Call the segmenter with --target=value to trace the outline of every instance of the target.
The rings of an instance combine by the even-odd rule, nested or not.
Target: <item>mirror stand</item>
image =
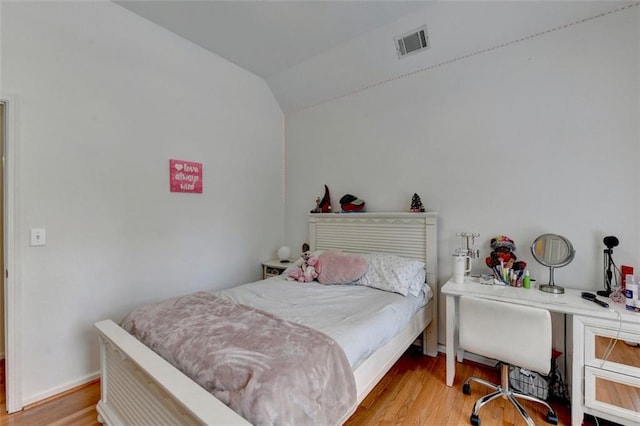
[[[544,292],[556,294],[563,294],[565,291],[563,287],[557,286],[555,285],[554,280],[554,266],[549,266],[549,283],[545,285],[540,285],[538,289]]]
[[[532,254],[536,261],[544,266],[549,267],[549,283],[545,285],[540,285],[539,290],[549,293],[556,294],[563,294],[565,291],[563,287],[556,286],[554,282],[554,269],[560,267],[565,266],[571,262],[576,254],[570,241],[566,238],[560,235],[554,234],[543,234],[535,239],[531,247]]]

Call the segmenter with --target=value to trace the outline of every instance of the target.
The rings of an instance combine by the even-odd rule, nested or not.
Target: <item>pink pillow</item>
[[[332,249],[324,252],[318,256],[322,267],[321,271],[317,279],[320,284],[347,284],[355,281],[363,276],[367,270],[368,266],[368,262],[364,257],[357,255],[347,255],[336,249]]]

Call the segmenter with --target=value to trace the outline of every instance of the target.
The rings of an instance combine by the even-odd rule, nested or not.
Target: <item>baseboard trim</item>
[[[36,407],[49,401],[61,397],[78,389],[93,383],[100,379],[100,372],[98,371],[56,387],[49,390],[24,399],[24,408],[25,410]]]

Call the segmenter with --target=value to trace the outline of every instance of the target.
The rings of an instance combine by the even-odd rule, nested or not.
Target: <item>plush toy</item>
[[[309,245],[305,242],[302,246],[302,257],[296,262],[295,267],[290,270],[287,275],[288,278],[301,282],[309,282],[317,279],[321,271],[321,263],[318,257],[311,255]]]
[[[302,251],[301,256],[304,260],[307,260],[310,256],[310,245],[309,247],[308,243],[303,243],[302,247]]]
[[[299,282],[310,282],[318,278],[321,271],[321,263],[317,256],[310,256],[305,259],[304,255],[299,264],[288,272],[288,277]]]

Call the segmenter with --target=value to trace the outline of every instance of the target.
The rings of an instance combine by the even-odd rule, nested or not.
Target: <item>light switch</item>
[[[46,229],[44,228],[31,228],[30,233],[30,246],[45,246],[46,244]]]

